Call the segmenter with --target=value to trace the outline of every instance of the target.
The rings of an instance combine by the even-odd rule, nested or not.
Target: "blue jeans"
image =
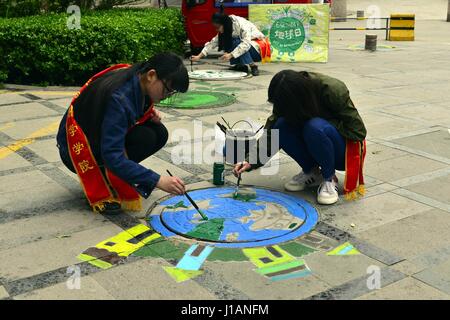
[[[251,46],[249,50],[245,53],[237,58],[233,58],[230,60],[230,64],[233,65],[240,64],[245,65],[250,64],[261,61],[261,56],[256,49],[252,46]],[[232,50],[234,50],[241,42],[240,38],[233,38],[232,43]]]
[[[334,126],[324,119],[320,118],[314,118],[305,122],[301,125],[297,126],[292,126],[283,118],[279,118],[273,128],[279,130],[279,144],[282,149],[300,165],[305,173],[310,173],[312,169],[320,166],[322,175],[325,180],[330,180],[335,174],[335,169],[340,170],[345,170],[345,158],[346,142],[343,136],[337,130]]]

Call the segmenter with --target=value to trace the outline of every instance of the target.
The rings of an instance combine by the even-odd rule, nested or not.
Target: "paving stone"
[[[18,168],[31,166],[31,163],[14,152],[9,154],[4,158],[0,159],[0,171],[4,171]]]
[[[391,193],[384,193],[379,195],[360,199],[356,201],[347,202],[342,205],[336,206],[330,208],[336,216],[331,224],[345,231],[356,233],[361,232],[410,216],[430,210],[432,208],[422,204]],[[356,227],[351,227],[352,223]]]
[[[378,290],[375,290],[367,294],[356,299],[358,300],[449,300],[450,296],[445,293],[438,290],[422,282],[410,277],[408,277],[387,286]]]
[[[32,91],[31,94],[42,99],[52,99],[64,100],[65,104],[61,105],[68,108],[73,96],[75,95],[78,90],[71,90],[69,91]]]
[[[410,259],[411,263],[412,263],[422,270],[441,264],[448,260],[450,256],[450,245],[446,245],[429,252],[425,253],[421,255],[417,255]]]
[[[425,253],[446,245],[450,245],[450,234],[447,232],[450,227],[450,215],[443,211],[436,209],[431,210],[415,214],[414,215],[361,232],[355,233],[358,237],[368,241],[368,242],[385,249],[393,253],[406,258],[422,255]]]
[[[20,104],[8,106],[4,106],[1,108],[2,116],[1,122],[14,121],[18,120],[31,118],[35,117],[52,116],[58,113],[46,107],[39,103],[33,102],[34,103]]]
[[[421,281],[450,295],[450,272],[449,274],[450,266],[450,258],[448,260],[444,262],[430,267],[414,275],[414,279],[415,278]]]
[[[16,93],[3,93],[1,94],[0,95],[0,105],[4,105],[13,104],[24,102],[28,102],[31,100],[27,98],[20,95]]]
[[[391,268],[399,271],[409,276],[411,276],[423,270],[424,268],[419,266],[412,262],[408,260],[404,260],[400,262],[391,266]]]
[[[0,261],[0,278],[5,278],[10,281],[53,270],[61,267],[73,265],[80,262],[76,257],[86,249],[106,239],[119,233],[123,230],[113,224],[108,224],[104,226],[74,233],[69,238],[56,238],[29,243],[24,245],[0,251],[2,258]]]
[[[57,211],[48,215],[16,220],[6,223],[0,224],[0,233],[2,236],[0,240],[0,250],[10,249],[30,243],[34,243],[40,241],[54,239],[61,237],[70,237],[74,233],[85,230],[101,227],[110,222],[101,215],[94,214],[88,207],[85,211],[76,210],[72,209]]]
[[[439,177],[431,180],[411,185],[405,187],[405,189],[424,195],[428,197],[447,204],[450,204],[450,174],[445,176]]]
[[[302,299],[330,288],[326,283],[312,275],[302,278],[297,278],[279,281],[272,281],[253,271],[256,267],[251,262],[208,262],[207,266],[217,272],[221,277],[235,288],[247,295],[251,299],[260,299],[275,300],[282,299],[295,300]]]
[[[52,98],[51,103],[55,104],[63,108],[64,108],[68,109],[72,100],[72,93],[70,93],[69,92],[68,97],[66,97],[58,99],[54,99],[54,97],[45,97],[44,99],[48,98]]]
[[[144,259],[139,261],[128,264],[118,266],[91,276],[114,297],[117,299],[147,299],[151,300],[156,299],[191,299],[196,300],[215,299],[214,294],[205,289],[192,280],[180,283],[175,282],[168,273],[164,271],[163,266],[173,266],[161,259]]]
[[[42,140],[33,142],[33,143],[26,147],[42,158],[48,161],[49,162],[57,162],[61,161],[58,148],[56,144],[56,140],[54,139],[49,139],[45,140]]]
[[[267,89],[258,89],[260,90],[256,90],[240,93],[239,96],[238,100],[254,106],[261,106],[265,105],[270,106],[270,103],[267,102],[268,97],[268,93]]]
[[[367,275],[367,271],[370,266],[378,266],[381,268],[383,264],[362,254],[358,255],[342,256],[329,256],[324,252],[317,252],[311,254],[304,258],[307,264],[310,268],[315,276],[321,280],[327,283],[332,287],[337,286],[354,279]]]
[[[307,298],[310,300],[345,300],[354,299],[359,297],[369,292],[374,289],[369,289],[368,283],[371,279],[368,277],[375,275],[374,271],[371,271],[371,274],[367,274],[359,278],[354,279],[325,291]],[[380,274],[380,284],[382,288],[390,284],[405,278],[405,275],[398,271],[390,268],[382,268],[379,270]]]
[[[403,155],[395,158],[373,162],[369,162],[365,163],[365,171],[367,175],[374,177],[383,181],[388,182],[423,173],[429,172],[446,167],[448,165],[437,161],[426,159],[426,158],[414,155]]]
[[[80,289],[69,289],[67,283],[65,282],[23,294],[14,297],[14,300],[112,300],[116,299],[101,286],[90,276],[85,276],[80,278]]]
[[[165,123],[165,125],[169,132],[169,137],[168,142],[179,142],[184,140],[201,139],[207,137],[214,137],[214,130],[208,128],[204,124],[200,127],[201,122],[198,122],[199,132],[194,134],[194,120],[178,120],[176,121],[172,121]]]
[[[9,297],[9,295],[5,288],[2,286],[0,286],[0,300],[5,299]]]
[[[448,158],[450,159],[450,133],[446,130],[440,130],[438,131],[432,132],[415,136],[398,139],[391,141],[394,143],[409,147],[414,149],[418,149],[426,152],[432,154]],[[450,113],[450,110],[446,111]]]
[[[74,198],[72,194],[41,172],[39,171],[32,171],[28,172],[13,174],[0,177],[0,192],[1,196],[0,201],[0,207],[6,212],[20,210],[28,208],[32,208],[37,205],[49,204],[66,201]]]
[[[385,111],[388,113],[413,119],[424,122],[430,122],[428,123],[447,125],[450,123],[450,119],[449,110],[448,106],[442,106],[437,104],[431,103],[428,100],[430,96],[440,96],[439,101],[445,100],[446,99],[442,96],[443,92],[436,92],[436,95],[434,95],[428,90],[424,90],[422,87],[420,90],[426,95],[428,99],[420,99],[427,102],[421,103],[417,103],[412,105],[406,106],[400,106],[397,108],[391,108]]]
[[[374,137],[381,138],[391,136],[397,134],[408,132],[412,130],[416,130],[426,128],[427,125],[412,121],[403,120],[400,118],[396,119],[383,114],[371,112],[366,112],[361,115],[367,129],[368,138],[372,138]]]
[[[50,116],[50,117],[21,121],[17,121],[11,122],[10,126],[6,128],[1,130],[3,132],[13,139],[17,140],[19,139],[23,139],[29,136],[40,129],[47,127],[52,124],[59,123],[62,117],[60,116]],[[57,133],[56,129],[53,134]]]
[[[375,163],[381,161],[393,159],[395,159],[402,156],[408,155],[406,152],[378,144],[372,144],[368,146],[367,145],[367,150],[365,163]]]

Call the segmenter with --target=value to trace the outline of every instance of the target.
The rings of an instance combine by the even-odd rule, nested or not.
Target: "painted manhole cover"
[[[205,91],[201,91],[194,90],[184,93],[179,93],[172,96],[166,99],[161,101],[157,106],[166,107],[177,108],[190,109],[194,109],[220,107],[226,106],[231,104],[235,102],[236,98],[232,95],[226,94],[221,92]]]
[[[249,76],[246,72],[242,72],[230,70],[194,70],[196,71],[189,72],[189,78],[193,79],[206,80],[235,80],[242,79]]]
[[[379,45],[377,45],[377,51],[385,51],[396,50],[397,48],[397,47],[389,45],[385,45],[381,44]],[[351,45],[346,49],[353,51],[365,51],[365,46],[363,45],[358,45],[354,44],[356,45]]]
[[[211,245],[218,247],[251,247],[273,245],[294,239],[312,230],[318,220],[318,214],[315,208],[305,201],[287,194],[266,189],[255,188],[257,198],[249,199],[233,199],[234,188],[225,187],[221,188],[209,188],[188,192],[202,211],[208,216],[208,220],[203,220],[194,208],[184,196],[172,196],[163,200],[152,210],[152,214],[149,218],[150,225],[159,233],[166,237],[175,236],[208,242]]]

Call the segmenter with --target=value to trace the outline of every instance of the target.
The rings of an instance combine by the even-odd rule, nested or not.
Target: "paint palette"
[[[170,196],[159,203],[154,209],[149,219],[150,225],[160,234],[167,237],[173,236],[207,242],[211,245],[219,247],[239,247],[243,248],[272,245],[294,239],[310,231],[318,221],[318,214],[315,208],[302,199],[279,192],[266,189],[255,188],[257,198],[247,199],[233,197],[235,188],[223,187],[225,188],[211,188],[195,190],[189,193],[202,211],[208,216],[208,220],[204,221],[184,196]]]
[[[246,72],[242,72],[230,70],[194,70],[196,71],[189,72],[189,78],[191,79],[204,80],[237,80],[242,79],[249,76]]]

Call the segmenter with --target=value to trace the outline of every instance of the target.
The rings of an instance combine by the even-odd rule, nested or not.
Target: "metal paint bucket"
[[[230,129],[226,131],[225,140],[225,144],[223,154],[224,154],[226,163],[235,164],[244,161],[246,156],[252,148],[256,146],[258,135],[259,130],[255,131],[251,123],[245,120],[240,120],[233,124]],[[249,125],[249,128],[234,128],[239,123],[245,123]]]

